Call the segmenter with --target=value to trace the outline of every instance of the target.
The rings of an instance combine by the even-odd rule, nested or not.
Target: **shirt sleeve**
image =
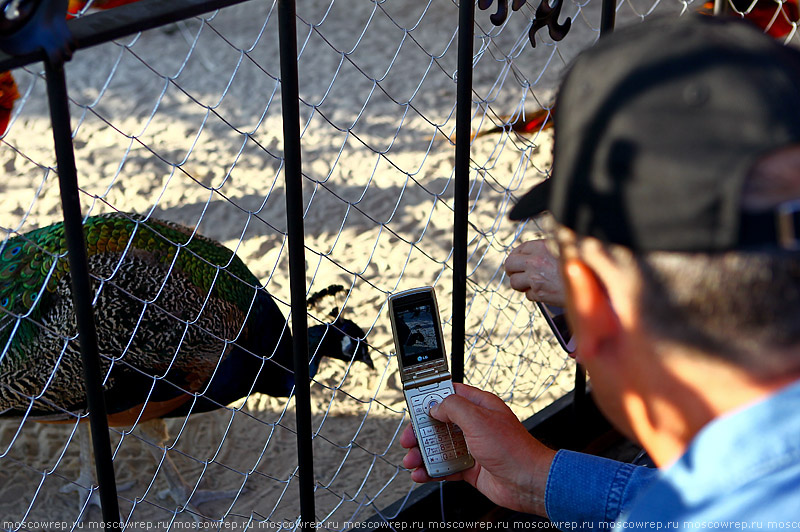
[[[578,530],[590,530],[600,528],[599,522],[615,522],[622,512],[626,511],[641,490],[659,475],[658,470],[576,452],[560,450],[552,462],[548,477],[545,495],[545,506],[549,518],[558,529],[571,531]]]

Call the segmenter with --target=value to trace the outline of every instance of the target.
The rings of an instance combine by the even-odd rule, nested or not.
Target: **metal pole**
[[[464,360],[467,254],[471,132],[473,39],[474,35],[474,0],[461,0],[459,7],[457,94],[455,154],[454,219],[453,245],[454,249],[453,270],[453,279],[451,371],[454,382],[464,382]]]
[[[89,277],[88,258],[78,191],[77,173],[74,155],[65,75],[63,62],[46,58],[44,62],[45,66],[48,96],[57,163],[68,257],[79,343],[82,359],[90,424],[102,512],[106,528],[119,526],[120,520],[106,408],[102,386],[103,376],[101,369],[92,304],[92,290]]]
[[[290,278],[291,311],[292,319],[298,458],[301,521],[298,529],[315,528],[314,476],[311,419],[308,332],[306,309],[306,295],[301,151],[299,117],[299,89],[297,57],[296,13],[294,0],[279,0],[278,9],[282,110],[284,141],[284,170],[286,190],[287,224]]]
[[[229,6],[243,3],[250,0],[153,0],[138,0],[137,2],[118,6],[79,17],[65,22],[70,34],[74,51],[94,46],[133,35],[139,32],[173,23]],[[0,72],[17,68],[42,60],[42,52],[39,48],[12,54],[0,50]]]
[[[616,0],[602,0],[601,7],[600,38],[602,38],[613,31],[615,26],[616,4]]]

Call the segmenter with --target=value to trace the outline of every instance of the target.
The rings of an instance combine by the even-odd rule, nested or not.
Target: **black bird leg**
[[[92,449],[92,439],[88,422],[80,422],[77,429],[77,438],[79,446],[79,462],[80,470],[78,478],[73,482],[60,488],[60,493],[67,493],[74,490],[78,495],[78,509],[80,513],[77,522],[82,523],[88,519],[91,507],[101,507],[96,477],[94,473],[94,463]],[[135,482],[131,481],[117,486],[118,491],[124,491],[133,487]]]
[[[168,431],[165,421],[160,418],[139,423],[140,432],[152,443],[147,447],[159,463],[159,471],[163,472],[169,484],[170,488],[159,494],[160,498],[169,493],[177,504],[182,506],[189,511],[197,522],[201,521],[203,513],[198,510],[197,506],[206,502],[222,499],[234,499],[245,489],[224,491],[197,490],[185,481],[168,453],[166,443],[169,438]]]

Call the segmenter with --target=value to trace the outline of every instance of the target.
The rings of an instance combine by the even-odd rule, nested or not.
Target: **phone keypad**
[[[430,417],[428,413],[431,407],[442,402],[444,398],[450,395],[450,391],[445,389],[439,389],[433,394],[417,396],[412,399],[412,407],[419,433],[418,438],[431,464],[442,463],[468,455],[467,445],[461,430],[456,424],[442,422]]]

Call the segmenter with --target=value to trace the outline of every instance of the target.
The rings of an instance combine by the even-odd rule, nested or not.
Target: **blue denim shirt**
[[[630,528],[693,530],[713,528],[768,529],[800,528],[800,381],[765,399],[716,419],[701,430],[678,461],[662,472],[657,470],[567,451],[559,451],[551,465],[545,497],[546,509],[551,520],[561,529]]]

